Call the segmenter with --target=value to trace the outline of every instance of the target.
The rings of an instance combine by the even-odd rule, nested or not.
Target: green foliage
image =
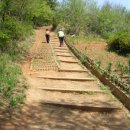
[[[110,74],[112,70],[112,63],[109,63],[106,69],[107,73],[109,73]]]
[[[97,34],[108,40],[110,44],[110,47],[114,48],[115,51],[120,52],[122,53],[123,51],[126,55],[127,52],[130,52],[130,42],[129,38],[130,34],[130,11],[123,7],[123,6],[111,4],[110,2],[105,2],[103,6],[100,9],[98,6],[96,2],[92,0],[93,1],[87,0],[64,0],[61,4],[61,5],[58,9],[58,19],[60,19],[60,25],[65,27],[66,31],[66,33],[70,34],[83,35],[94,34],[92,33]]]
[[[124,72],[127,74],[129,74],[129,66],[124,66]]]
[[[130,80],[130,53],[128,56],[128,70],[129,82]]]
[[[85,25],[87,17],[86,10],[85,12],[86,8],[87,5],[85,0],[67,0],[63,2],[60,8],[60,11],[59,11],[61,15],[62,21],[62,25],[65,26],[67,33],[71,34],[75,34],[79,35],[81,33],[85,30]]]
[[[111,93],[110,87],[109,89],[108,87],[103,85],[104,84],[99,84],[99,87],[103,90],[108,93]]]
[[[94,34],[87,34],[89,35],[78,36],[74,35],[76,36],[71,35],[73,36],[69,35],[68,34],[69,41],[72,43],[77,44],[81,42],[79,41],[81,41],[85,43],[89,41],[102,41],[103,40],[100,35]]]
[[[3,22],[2,25],[0,33],[0,49],[3,51],[7,51],[11,49],[16,50],[18,45],[16,43],[17,40],[22,40],[29,35],[32,34],[32,26],[29,25],[25,23],[23,23],[14,18],[7,18],[9,19],[5,19],[7,20]]]
[[[99,61],[95,64],[97,64],[97,68],[100,69],[101,67],[102,62],[100,61]]]
[[[21,23],[19,23],[21,22],[14,18],[9,18],[7,19],[6,20],[6,21],[2,23],[2,26],[3,32],[7,33],[8,36],[13,40],[13,39],[17,40],[21,37],[19,36],[23,36],[23,28]]]
[[[56,10],[56,9],[58,5],[58,4],[57,0],[46,0],[48,5],[49,5],[52,10]]]
[[[3,44],[7,43],[7,42],[9,39],[10,38],[7,33],[2,31],[1,29],[0,32],[0,48],[2,48]]]
[[[11,57],[7,54],[2,54],[0,57],[0,62],[1,60],[0,65],[0,93],[1,93],[7,97],[10,98],[12,95],[14,90],[17,83],[17,76],[21,73],[20,69],[17,65],[13,65],[13,63],[11,61]]]
[[[108,45],[110,49],[114,50],[120,53],[126,53],[130,52],[130,32],[126,31],[122,32],[123,31],[120,32],[112,33],[109,37],[108,41]]]
[[[114,33],[116,32],[123,31],[127,29],[129,29],[129,24],[128,15],[130,15],[130,12],[126,10],[127,9],[123,7],[118,5],[112,5],[112,4],[108,2],[107,1],[99,11],[96,12],[98,12],[97,15],[97,20],[94,25],[95,29],[95,32],[99,34],[105,38],[108,38],[110,34],[114,32]]]
[[[11,106],[15,107],[21,104],[23,104],[24,98],[25,100],[25,96],[22,92],[22,94],[15,96],[12,97],[10,103]]]
[[[32,30],[33,29],[31,27],[33,22],[36,27],[37,25],[39,26],[47,24],[49,24],[53,21],[54,13],[54,9],[56,8],[57,4],[55,0],[50,0],[46,1],[40,0],[12,0],[14,1],[8,0],[1,0],[0,5],[0,16],[1,20],[0,25],[0,40],[1,44],[5,44],[6,43],[11,40],[15,41],[21,39],[29,33],[29,35]],[[3,48],[4,45],[2,45]],[[50,4],[52,5],[49,5]]]
[[[33,11],[32,14],[32,20],[34,24],[34,25],[39,26],[41,26],[49,23],[49,25],[52,21],[54,16],[54,13],[51,9],[47,4],[45,1],[39,0],[35,0],[33,3],[31,10]]]
[[[47,24],[47,25],[52,23],[55,14],[54,11],[55,10],[57,5],[55,0],[1,0],[0,3],[0,95],[2,95],[7,98],[7,99],[10,103],[11,106],[16,106],[22,103],[25,97],[24,92],[24,87],[26,87],[25,83],[20,86],[18,82],[19,80],[19,76],[21,75],[21,71],[19,66],[17,65],[18,61],[20,61],[27,55],[27,51],[32,40],[27,40],[25,39],[31,35],[32,35],[33,30],[33,26],[41,26]],[[24,40],[27,42],[22,42]]]
[[[8,0],[1,0],[0,3],[0,20],[1,18],[0,25],[0,49],[2,52],[7,51],[11,49],[16,50],[18,45],[16,44],[18,40],[22,40],[24,39],[33,32],[32,28],[33,24],[35,26],[41,26],[47,24],[51,24],[53,20],[55,14],[54,13],[55,8],[56,10],[57,2],[54,0],[49,0],[45,1],[41,0],[12,0],[14,1]]]
[[[16,62],[17,61],[21,60],[21,57],[25,57],[27,53],[28,48],[29,50],[30,43],[32,43],[33,38],[30,38],[25,41],[18,44],[20,45],[14,50],[9,51],[5,53],[0,53],[0,95],[3,95],[7,100],[10,104],[11,105],[16,106],[22,103],[24,103],[23,102],[25,98],[25,92],[24,92],[27,85],[24,78],[20,75],[22,75],[21,71],[20,66],[17,65]]]
[[[128,66],[125,66],[119,62],[118,62],[116,66],[117,70],[119,73],[121,79],[122,79],[124,74],[128,74]]]
[[[86,61],[86,56],[87,55],[83,54],[80,56],[80,60],[83,65]]]

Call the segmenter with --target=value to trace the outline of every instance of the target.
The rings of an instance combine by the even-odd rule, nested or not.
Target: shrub
[[[10,49],[13,50],[16,48],[17,48],[17,46],[16,41],[19,40],[24,40],[28,35],[32,34],[33,31],[32,26],[26,23],[21,22],[16,19],[12,17],[11,19],[10,17],[6,19],[7,20],[1,23],[0,24],[1,24],[0,37],[0,49],[3,51],[7,50],[6,51]]]
[[[2,43],[6,43],[10,37],[9,36],[6,32],[5,34],[1,29],[0,32],[0,45]]]
[[[10,37],[10,39],[14,39],[13,40],[15,39],[16,40],[20,39],[19,38],[22,34],[22,27],[20,23],[17,19],[13,18],[7,18],[6,21],[5,20],[2,24],[2,28],[3,32],[7,33]]]
[[[118,32],[110,34],[108,41],[108,45],[109,49],[116,51],[119,53],[128,54],[126,53],[130,52],[130,32],[126,31],[120,31],[122,32]]]
[[[8,42],[10,38],[10,37],[7,33],[2,31],[1,29],[0,32],[0,48],[3,52],[4,48],[6,48],[7,47],[9,43]]]
[[[7,54],[2,54],[0,57],[0,62],[1,60],[0,65],[0,84],[1,82],[0,87],[0,93],[4,93],[3,94],[10,97],[15,86],[16,86],[17,82],[16,78],[19,72],[18,68],[17,67],[12,65],[10,56]]]
[[[2,95],[9,101],[10,105],[15,106],[20,104],[23,103],[24,97],[25,97],[23,85],[22,84],[19,88],[18,85],[19,75],[21,75],[21,70],[19,66],[13,63],[11,59],[12,59],[9,54],[3,53],[2,55],[1,53],[0,60],[0,95]]]
[[[106,72],[110,74],[112,70],[112,63],[110,62],[107,67],[106,70]]]
[[[6,19],[7,20],[2,23],[2,29],[4,33],[11,37],[9,38],[13,40],[17,40],[22,39],[20,38],[25,36],[23,35],[25,35],[32,31],[32,29],[31,25],[29,25],[25,23],[19,21],[15,18],[11,17],[13,18],[10,17]]]

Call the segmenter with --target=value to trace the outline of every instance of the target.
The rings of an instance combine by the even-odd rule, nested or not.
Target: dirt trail
[[[101,84],[86,68],[85,69],[65,45],[60,48],[58,39],[54,32],[51,33],[51,43],[49,44],[46,43],[44,37],[44,29],[42,28],[36,31],[36,36],[35,43],[30,52],[29,57],[25,61],[22,68],[24,74],[28,80],[30,87],[27,93],[27,97],[26,102],[21,111],[14,112],[11,121],[9,117],[4,118],[0,117],[2,120],[0,123],[0,130],[129,130],[130,128],[129,122],[125,116],[124,112],[122,110],[113,112],[105,112],[107,111],[120,108],[122,107],[120,103],[109,93],[105,91],[100,88]]]

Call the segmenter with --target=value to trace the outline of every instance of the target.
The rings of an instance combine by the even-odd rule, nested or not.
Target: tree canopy
[[[130,38],[129,40],[130,32],[130,11],[128,10],[124,7],[120,5],[115,5],[108,2],[104,3],[105,4],[101,7],[100,8],[94,0],[64,0],[61,4],[58,10],[59,10],[59,17],[61,26],[64,26],[68,34],[85,35],[86,35],[89,33],[94,33],[99,35],[108,40],[109,47],[114,49],[119,52],[123,52],[130,53]],[[112,48],[115,47],[115,43],[116,44],[116,48]]]
[[[122,51],[122,48],[130,48],[130,43],[129,38],[125,38],[128,39],[121,42],[120,41],[120,36],[127,36],[123,34],[125,34],[130,35],[130,11],[125,8],[125,7],[118,5],[114,5],[108,2],[104,3],[105,4],[101,7],[100,8],[94,0],[62,0],[64,1],[58,4],[57,0],[4,0],[0,0],[0,20],[1,18],[0,25],[0,49],[3,50],[7,48],[6,46],[10,45],[10,41],[13,41],[21,39],[25,36],[30,33],[32,29],[31,28],[36,26],[40,26],[47,25],[51,24],[55,26],[59,25],[63,26],[68,34],[85,35],[89,33],[94,33],[100,35],[104,38],[108,39],[108,43],[112,48],[111,44],[115,41],[118,46],[115,50]],[[126,49],[128,53],[130,50]],[[122,34],[120,35],[117,34]]]
[[[32,27],[35,26],[42,26],[48,24],[52,24],[55,14],[55,10],[57,5],[57,1],[55,0],[12,0],[0,0],[0,20],[1,18],[0,25],[0,50],[4,51],[10,48],[9,46],[12,45],[10,46],[14,45],[10,43],[17,41],[16,40],[22,39],[26,36],[32,31]]]

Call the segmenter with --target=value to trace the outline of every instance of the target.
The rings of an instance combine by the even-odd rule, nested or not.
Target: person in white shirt
[[[62,29],[59,29],[58,34],[60,44],[60,48],[63,44],[64,42],[64,37],[65,35]]]
[[[47,28],[46,30],[45,36],[46,38],[46,42],[49,43],[50,41],[50,32]]]

